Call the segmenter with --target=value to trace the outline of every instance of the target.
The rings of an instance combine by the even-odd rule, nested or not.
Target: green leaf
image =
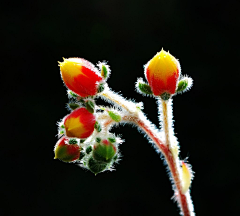
[[[94,110],[95,106],[94,102],[89,100],[89,101],[86,102],[86,108],[90,113],[94,113]]]
[[[184,80],[180,80],[178,84],[178,86],[176,92],[181,92],[185,90],[187,88],[188,84],[188,80],[186,79],[182,79]]]
[[[122,121],[121,120],[121,116],[115,112],[111,111],[108,111],[109,116],[115,121],[118,122]]]
[[[149,95],[153,94],[152,93],[151,87],[148,85],[144,83],[139,83],[138,86],[139,90],[143,93]]]

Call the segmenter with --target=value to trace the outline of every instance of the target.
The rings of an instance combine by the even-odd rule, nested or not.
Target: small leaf
[[[121,116],[117,113],[112,111],[108,111],[109,116],[113,119],[111,120],[117,121],[115,122],[120,122],[121,120]]]
[[[70,109],[74,110],[80,107],[79,104],[73,103],[69,103],[68,105]]]
[[[95,106],[94,102],[89,100],[89,101],[86,102],[86,108],[90,113],[94,113],[94,110]]]
[[[103,63],[102,65],[101,76],[106,79],[108,75],[108,72],[106,67]]]
[[[98,124],[100,123],[96,121],[95,126],[94,124],[94,128],[98,131],[96,132],[101,132],[102,129],[100,124]]]
[[[184,79],[179,81],[178,86],[176,92],[181,92],[185,90],[188,86],[188,79]]]

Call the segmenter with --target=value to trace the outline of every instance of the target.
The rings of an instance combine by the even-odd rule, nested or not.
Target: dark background
[[[121,134],[125,142],[120,148],[123,156],[122,160],[114,172],[105,172],[96,176],[72,164],[67,164],[53,159],[54,155],[53,149],[57,139],[57,129],[56,122],[69,113],[65,107],[68,100],[65,88],[60,77],[57,61],[61,61],[63,57],[82,57],[95,64],[106,59],[113,71],[108,82],[111,88],[129,98],[144,102],[144,110],[150,120],[158,126],[157,107],[154,99],[143,97],[134,91],[134,84],[138,77],[144,77],[143,67],[162,47],[180,60],[183,74],[187,74],[193,78],[194,85],[190,92],[175,97],[173,106],[174,110],[175,129],[181,148],[181,159],[187,157],[195,172],[191,193],[197,215],[240,215],[238,185],[240,180],[238,159],[240,147],[239,130],[239,103],[238,99],[239,81],[239,28],[240,22],[239,13],[240,1],[205,1],[173,0],[163,1],[102,0],[36,1],[7,1],[2,4],[1,21],[1,122],[1,160],[1,178],[2,182],[0,190],[2,197],[0,215],[84,215],[88,216],[125,215],[178,215],[177,205],[171,199],[173,193],[163,161],[144,137],[134,128],[127,126],[114,129],[114,133]]]

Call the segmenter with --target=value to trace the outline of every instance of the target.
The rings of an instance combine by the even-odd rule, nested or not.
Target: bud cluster
[[[80,58],[69,58],[59,63],[62,78],[68,90],[68,94],[70,101],[67,105],[67,107],[71,112],[59,122],[59,140],[55,146],[54,150],[55,154],[55,159],[58,159],[64,162],[74,162],[89,170],[95,174],[97,174],[105,170],[111,170],[114,163],[119,157],[118,145],[122,142],[121,139],[112,134],[109,133],[107,128],[104,128],[104,123],[108,120],[119,122],[121,121],[121,115],[113,109],[99,109],[95,101],[96,97],[102,93],[106,85],[105,81],[109,77],[110,71],[109,66],[104,63],[99,63],[98,65],[99,69],[89,62]]]

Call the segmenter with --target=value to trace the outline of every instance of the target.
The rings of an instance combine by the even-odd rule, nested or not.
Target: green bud
[[[86,150],[87,155],[88,154],[92,152],[92,146],[88,146]]]
[[[95,174],[97,174],[101,172],[105,169],[106,169],[106,168],[108,164],[103,162],[100,162],[95,160],[91,157],[88,161],[87,165],[90,171],[94,173]]]
[[[101,130],[101,124],[100,126],[99,122],[96,121],[95,126],[94,124],[94,128],[98,131],[96,132],[101,132],[102,128]]]
[[[95,106],[94,102],[93,102],[89,100],[89,101],[86,102],[86,108],[90,113],[94,113],[94,110]]]
[[[181,92],[185,90],[187,88],[188,84],[188,80],[186,79],[182,79],[184,80],[180,80],[178,84],[178,86],[176,92]]]
[[[171,95],[170,94],[165,92],[166,93],[164,93],[161,95],[159,96],[164,100],[168,100],[169,99]]]
[[[94,159],[98,161],[107,163],[111,162],[112,158],[115,156],[116,152],[116,147],[111,143],[107,140],[102,140],[101,144],[97,143],[94,145],[93,154]]]
[[[98,88],[98,93],[100,93],[104,91],[104,84],[103,83],[99,85]]]
[[[121,116],[115,112],[112,111],[108,111],[109,116],[113,119],[111,120],[117,121],[115,122],[120,122],[121,120]]]
[[[138,89],[143,93],[149,95],[153,94],[150,86],[144,83],[139,83],[138,85]]]
[[[68,106],[70,109],[74,110],[80,107],[79,104],[73,103],[69,103]]]
[[[107,78],[108,74],[107,68],[103,63],[102,66],[101,75],[105,80]]]

